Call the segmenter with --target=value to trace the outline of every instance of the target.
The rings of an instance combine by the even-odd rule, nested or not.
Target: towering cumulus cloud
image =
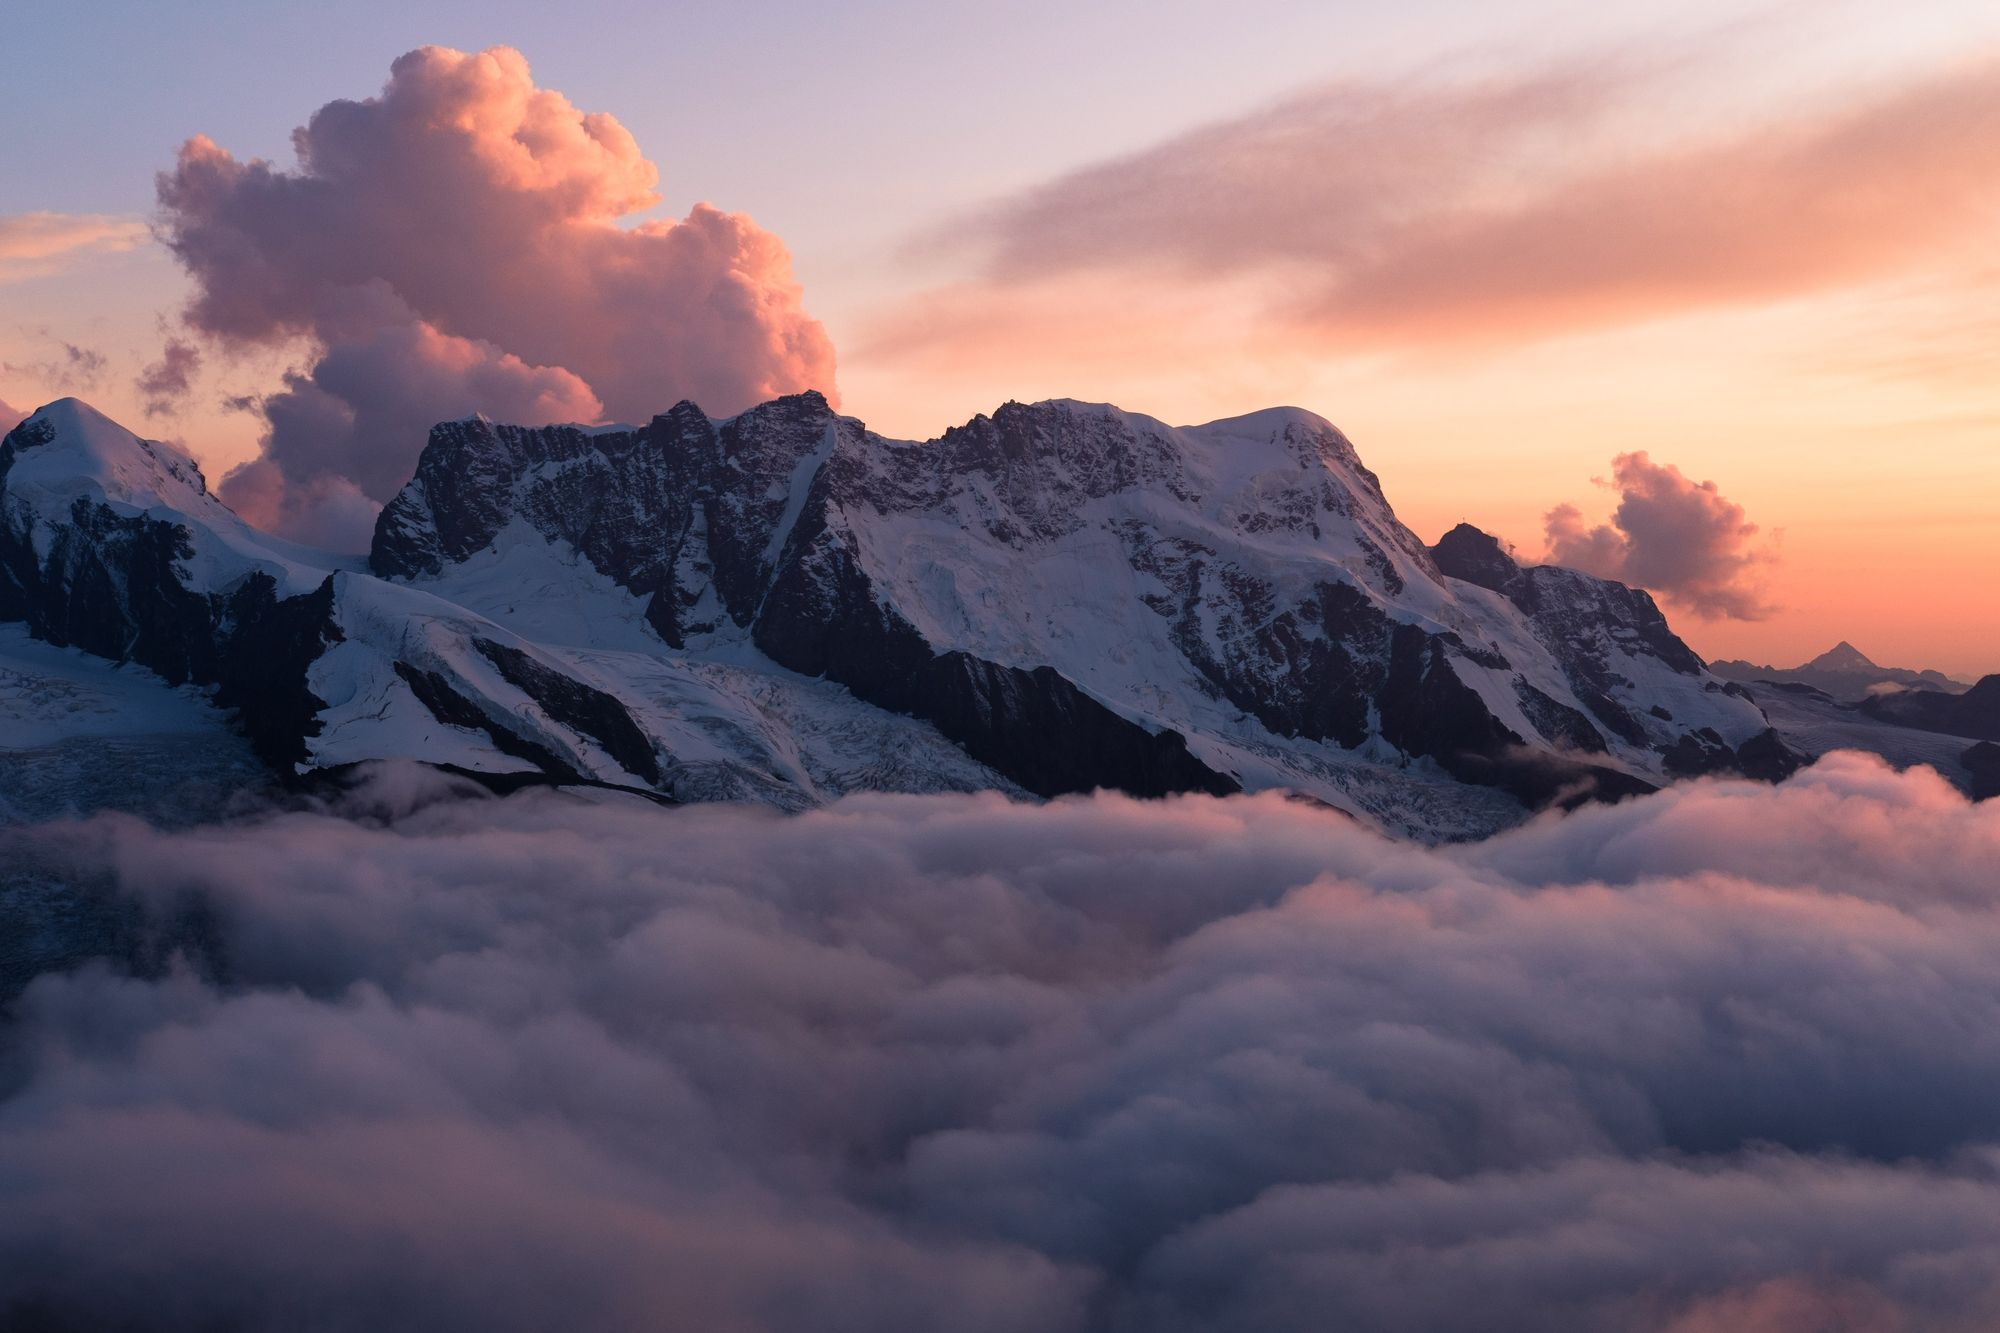
[[[237,346],[307,339],[322,355],[264,404],[271,426],[264,457],[223,488],[258,520],[295,529],[315,523],[312,508],[366,512],[406,479],[430,423],[477,410],[525,422],[641,418],[685,396],[716,412],[733,412],[781,392],[833,388],[834,354],[820,325],[805,314],[784,246],[745,217],[700,204],[682,221],[620,222],[656,203],[657,170],[613,116],[582,112],[558,92],[535,87],[525,58],[507,47],[473,54],[429,46],[398,58],[379,97],[326,104],[294,136],[297,170],[237,158],[204,137],[188,141],[158,187],[163,236],[197,283],[187,320],[195,330]]]
[[[172,834],[115,816],[0,839],[0,882],[27,896],[61,883],[99,915],[124,965],[42,975],[19,994],[0,1061],[0,1314],[45,1328],[1230,1331],[1611,1329],[1649,1333],[1990,1330],[2000,1316],[2000,803],[1972,806],[1935,775],[1838,754],[1779,787],[1708,782],[1536,822],[1477,847],[1415,848],[1281,797],[1013,804],[997,796],[856,798],[804,816],[541,793],[453,799],[439,776],[384,768],[337,813],[297,811]]]
[[[1616,456],[1607,486],[1620,494],[1610,523],[1588,526],[1576,505],[1561,504],[1546,514],[1546,537],[1551,561],[1655,591],[1699,616],[1756,620],[1770,613],[1756,575],[1770,554],[1754,542],[1759,528],[1747,521],[1743,507],[1723,497],[1713,481],[1693,482],[1671,464],[1655,464],[1644,451]]]

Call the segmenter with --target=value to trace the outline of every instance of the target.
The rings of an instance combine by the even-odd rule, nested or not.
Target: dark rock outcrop
[[[1149,798],[1190,791],[1224,796],[1240,790],[1238,782],[1205,766],[1189,752],[1184,736],[1172,731],[1154,733],[1113,713],[1046,665],[1030,671],[1000,666],[960,652],[941,654],[884,693],[879,701],[927,720],[981,761],[1036,795],[1048,797],[1107,788]]]
[[[327,647],[345,638],[333,615],[334,583],[331,575],[312,593],[286,599],[277,598],[275,581],[268,574],[252,574],[226,599],[225,633],[218,654],[216,703],[235,710],[240,724],[261,758],[287,776],[308,760],[307,741],[323,730],[319,714],[326,704],[307,685],[311,665]]]
[[[474,646],[493,663],[507,680],[520,688],[560,724],[594,740],[626,770],[651,784],[661,782],[661,769],[652,743],[618,698],[537,662],[525,652],[485,639],[474,639]]]
[[[2000,797],[2000,743],[1982,741],[1967,749],[1961,757],[1961,762],[1971,775],[1970,793],[1976,801]]]
[[[414,696],[439,723],[485,734],[501,753],[527,761],[548,778],[573,783],[584,780],[579,771],[551,749],[525,737],[490,714],[470,698],[456,690],[441,673],[425,670],[400,660],[394,663],[395,673],[409,686]]]
[[[1863,712],[1879,720],[1913,728],[1979,740],[2000,741],[2000,674],[1984,677],[1960,695],[1928,690],[1909,690],[1870,697],[1859,706]]]

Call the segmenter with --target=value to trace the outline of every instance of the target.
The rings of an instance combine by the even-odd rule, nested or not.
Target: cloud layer
[[[327,355],[266,403],[272,431],[263,476],[243,486],[268,492],[272,476],[306,488],[337,477],[379,503],[407,478],[429,424],[480,409],[533,424],[575,418],[641,419],[685,396],[721,414],[803,387],[833,391],[833,351],[820,325],[805,314],[783,245],[744,216],[700,204],[681,222],[626,222],[657,202],[657,170],[613,116],[579,111],[561,93],[536,87],[522,55],[502,46],[475,55],[429,46],[398,58],[379,97],[326,104],[294,136],[297,170],[238,160],[206,138],[190,139],[158,184],[164,238],[198,284],[188,324],[226,344],[267,344],[305,337]]]
[[[1671,464],[1655,464],[1644,451],[1616,456],[1608,486],[1620,495],[1610,523],[1589,526],[1576,506],[1562,503],[1546,514],[1545,531],[1550,561],[1651,590],[1702,617],[1757,620],[1771,613],[1759,580],[1759,569],[1770,561],[1769,552],[1755,544],[1759,528],[1747,521],[1743,507],[1724,498],[1713,481],[1693,482]]]
[[[12,834],[5,865],[142,904],[153,945],[178,940],[186,960],[137,980],[96,969],[39,979],[23,996],[0,1080],[0,1309],[117,1327],[975,1329],[1784,1330],[1990,1327],[2000,1304],[2000,917],[1988,868],[2000,860],[2000,805],[1970,806],[1935,775],[1838,754],[1781,787],[1706,783],[1537,823],[1474,848],[1418,849],[1278,797],[1012,805],[999,798],[861,798],[797,818],[725,806],[673,810],[552,795],[447,799],[442,778],[385,767],[334,816],[308,809],[176,834],[115,817]]]

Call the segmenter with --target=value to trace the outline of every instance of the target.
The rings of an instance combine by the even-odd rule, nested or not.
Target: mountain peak
[[[1879,669],[1876,664],[1847,641],[1842,640],[1831,649],[1808,662],[1805,668],[1832,671],[1862,671]]]
[[[97,490],[106,501],[140,509],[171,508],[191,511],[214,503],[196,462],[173,445],[139,437],[79,398],[64,397],[40,407],[5,437],[0,469],[7,474],[9,491],[23,495],[41,494],[66,512],[69,501],[86,490]]]
[[[1203,423],[1201,429],[1237,428],[1241,432],[1278,433],[1291,426],[1301,426],[1316,431],[1336,431],[1336,427],[1324,417],[1307,409],[1294,406],[1282,405]]]

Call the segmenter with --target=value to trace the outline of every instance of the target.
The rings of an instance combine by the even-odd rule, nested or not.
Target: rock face
[[[1635,662],[1655,664],[1681,677],[1700,680],[1705,691],[1741,695],[1707,678],[1700,659],[1671,630],[1649,593],[1556,566],[1519,567],[1489,535],[1462,523],[1442,538],[1432,552],[1443,572],[1503,595],[1520,611],[1559,665],[1566,681],[1598,727],[1633,744],[1643,744],[1655,737],[1633,707],[1642,703],[1649,713],[1663,704],[1629,697],[1629,665]],[[1598,748],[1589,724],[1564,713],[1554,723],[1571,743],[1583,749]],[[1690,737],[1702,737],[1698,727],[1668,740],[1665,752],[1669,756]]]
[[[1972,777],[1970,792],[1976,800],[1988,800],[2000,796],[2000,743],[1981,741],[1963,752],[1959,761]]]
[[[412,480],[381,514],[366,570],[253,533],[208,495],[191,463],[91,415],[97,450],[71,448],[87,408],[52,405],[0,444],[0,616],[28,620],[37,634],[218,686],[272,762],[295,769],[397,754],[484,772],[619,783],[689,799],[735,796],[796,806],[859,787],[923,790],[989,787],[1048,796],[1106,786],[1144,795],[1286,787],[1425,837],[1480,833],[1539,804],[1635,792],[1684,774],[1735,771],[1779,777],[1791,759],[1742,690],[1711,677],[1643,592],[1560,568],[1521,566],[1484,533],[1461,526],[1430,549],[1401,524],[1345,436],[1311,413],[1286,408],[1184,429],[1099,404],[1011,403],[925,444],[887,440],[804,393],[719,421],[684,402],[640,427],[516,427],[471,418],[435,427]]]

